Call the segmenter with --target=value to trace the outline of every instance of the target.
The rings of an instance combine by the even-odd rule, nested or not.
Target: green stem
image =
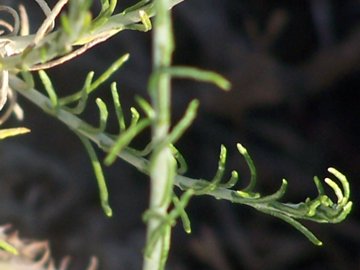
[[[63,123],[71,129],[84,136],[93,142],[98,145],[98,147],[106,152],[108,152],[115,142],[112,138],[103,132],[95,133],[91,131],[94,129],[88,129],[83,127],[89,126],[88,124],[75,115],[63,109],[59,108],[53,116]],[[51,103],[50,99],[38,91],[32,88],[29,88],[25,82],[18,78],[14,75],[10,75],[10,79],[9,83],[11,88],[15,90],[21,95],[46,112],[51,108]],[[125,149],[117,156],[135,167],[140,171],[146,173],[148,165],[148,161],[146,159],[140,158],[132,154],[127,150]]]
[[[164,72],[158,72],[163,69],[170,67],[173,49],[173,43],[171,19],[171,14],[168,8],[169,0],[157,0],[154,2],[157,15],[155,18],[153,36],[153,72],[151,80],[156,82],[148,85],[155,116],[152,126],[152,141],[155,146],[153,153],[150,159],[149,173],[151,182],[150,193],[150,210],[157,213],[147,220],[147,236],[146,251],[144,261],[143,270],[157,270],[163,269],[167,258],[170,242],[171,229],[169,224],[164,228],[159,236],[154,239],[154,235],[168,215],[168,209],[171,202],[171,198],[173,187],[176,168],[176,162],[172,154],[170,143],[164,145],[162,142],[166,141],[169,135],[171,96],[170,75]]]
[[[228,189],[220,186],[215,189],[209,189],[203,193],[212,197],[250,206],[262,212],[276,216],[288,222],[303,233],[313,241],[313,235],[308,233],[301,227],[300,229],[297,219],[305,219],[322,223],[338,223],[345,219],[351,210],[352,202],[349,201],[350,191],[346,177],[339,173],[333,169],[328,170],[339,179],[342,184],[344,192],[338,199],[340,204],[333,204],[330,200],[324,193],[322,186],[318,179],[316,184],[318,188],[320,203],[324,200],[319,210],[316,210],[316,214],[309,215],[308,202],[301,202],[296,204],[290,203],[284,203],[277,201],[268,201],[268,196],[266,200],[250,198],[239,196],[239,191]],[[87,138],[96,144],[107,153],[115,143],[114,139],[105,133],[101,132],[94,133],[88,124],[75,115],[65,110],[60,107],[53,116],[73,130]],[[18,78],[14,75],[10,73],[9,80],[9,84],[11,89],[15,90],[34,104],[46,112],[51,108],[51,103],[50,99],[38,91],[27,85],[27,83]],[[125,148],[124,150],[117,154],[118,157],[130,164],[145,174],[149,174],[149,168],[155,166],[151,162],[135,154],[129,149]],[[173,175],[171,173],[168,179],[173,179],[176,186],[183,190],[196,189],[201,184],[209,185],[209,182],[199,179],[195,179],[179,175]],[[167,233],[163,239],[169,239],[170,227],[166,228]],[[172,186],[168,182],[167,188],[168,192]],[[168,242],[164,242],[164,248],[168,248]],[[280,196],[277,192],[277,198],[282,196],[280,191]],[[310,200],[315,204],[317,200]],[[170,165],[172,165],[171,158],[169,160]]]

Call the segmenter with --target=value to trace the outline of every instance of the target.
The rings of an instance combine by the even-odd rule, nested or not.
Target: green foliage
[[[212,180],[185,178],[187,166],[185,159],[175,145],[195,119],[199,103],[196,99],[190,103],[181,120],[175,126],[170,122],[171,94],[170,82],[172,78],[185,78],[211,83],[224,90],[229,90],[231,83],[217,73],[189,67],[171,65],[172,53],[174,49],[170,9],[183,0],[144,0],[114,15],[117,0],[100,0],[102,11],[93,19],[89,9],[92,1],[82,0],[59,1],[48,13],[45,21],[34,35],[26,34],[20,37],[16,31],[10,35],[0,37],[0,68],[3,84],[2,90],[19,94],[69,127],[80,139],[89,155],[98,184],[101,204],[106,216],[112,216],[112,212],[108,199],[109,195],[101,163],[110,166],[118,158],[122,159],[150,177],[151,193],[150,205],[143,218],[148,225],[147,243],[145,249],[144,269],[163,269],[169,252],[171,228],[180,217],[187,233],[191,232],[190,220],[185,210],[192,196],[208,195],[235,203],[246,205],[286,221],[301,232],[314,244],[321,245],[321,241],[303,225],[298,221],[303,219],[321,223],[335,223],[343,221],[351,210],[350,189],[346,177],[334,168],[327,169],[340,183],[341,187],[333,180],[326,178],[325,183],[332,188],[337,198],[336,203],[326,194],[318,177],[313,178],[319,194],[315,199],[308,198],[297,204],[280,202],[287,189],[287,181],[283,179],[279,189],[270,195],[263,195],[256,191],[257,174],[255,166],[246,148],[240,144],[236,145],[240,154],[245,159],[250,171],[250,182],[243,190],[234,189],[239,179],[237,171],[232,171],[230,178],[224,181],[227,153],[225,146],[221,146],[218,167]],[[82,88],[69,96],[61,97],[61,91],[57,90],[44,70],[63,63],[76,57],[123,30],[147,31],[154,28],[153,69],[148,85],[150,102],[140,97],[136,97],[136,105],[130,109],[131,117],[130,122],[126,123],[118,91],[115,82],[111,84],[112,101],[119,128],[117,135],[107,133],[108,117],[108,105],[98,97],[95,101],[99,111],[99,122],[97,126],[86,122],[80,118],[85,108],[89,105],[88,98],[94,92],[129,60],[129,55],[125,54],[118,59],[102,74],[94,80],[95,74],[91,70],[86,77]],[[152,139],[144,149],[135,149],[131,147],[131,142],[148,127],[152,129]],[[46,93],[35,89],[31,71],[37,71]],[[27,129],[10,129],[0,131],[0,138],[25,133]],[[98,159],[94,144],[107,153],[103,162]],[[59,28],[53,31],[54,18],[61,17]],[[174,186],[178,186],[184,192],[179,198],[175,193]],[[12,248],[1,242],[0,247],[12,252]],[[149,18],[156,14],[153,26]],[[67,11],[60,12],[66,4]]]

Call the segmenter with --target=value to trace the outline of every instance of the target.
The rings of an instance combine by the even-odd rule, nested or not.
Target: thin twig
[[[105,41],[112,36],[106,33],[102,36],[100,36],[93,40],[87,43],[83,46],[77,49],[66,55],[52,61],[50,61],[44,64],[39,64],[34,66],[29,69],[30,71],[34,71],[48,69],[64,63],[84,53],[91,48],[96,45]]]
[[[47,17],[36,33],[36,34],[32,42],[29,46],[29,47],[33,47],[37,45],[40,41],[53,27],[55,19],[59,14],[62,9],[67,3],[70,0],[59,0],[51,12],[52,13],[47,14]],[[37,3],[44,2],[36,0],[39,2]]]

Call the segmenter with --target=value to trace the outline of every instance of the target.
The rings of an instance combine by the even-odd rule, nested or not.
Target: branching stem
[[[318,192],[318,196],[300,203],[284,203],[280,201],[286,191],[287,181],[283,179],[281,187],[271,195],[263,196],[254,190],[256,182],[256,168],[250,156],[242,145],[237,145],[239,151],[247,163],[251,174],[250,184],[244,189],[240,190],[233,189],[239,178],[236,171],[232,172],[230,180],[223,181],[226,162],[226,147],[222,146],[219,161],[218,169],[212,181],[188,178],[177,174],[186,171],[186,164],[180,153],[173,145],[190,125],[195,117],[198,104],[196,100],[191,102],[183,119],[171,129],[171,77],[187,78],[214,83],[225,90],[230,89],[230,83],[216,73],[183,66],[171,67],[174,46],[170,8],[184,0],[145,0],[119,14],[112,15],[117,0],[103,0],[101,12],[91,25],[86,7],[89,2],[85,0],[68,2],[74,4],[73,9],[69,9],[69,16],[62,17],[63,29],[49,34],[48,31],[53,28],[54,19],[68,0],[60,0],[51,13],[46,6],[42,8],[48,17],[34,36],[1,38],[0,67],[2,74],[0,106],[5,103],[7,98],[15,103],[9,107],[16,112],[15,92],[19,93],[46,112],[55,117],[79,135],[89,153],[99,184],[101,201],[107,215],[111,217],[111,210],[108,204],[108,195],[100,163],[91,143],[96,143],[99,148],[109,153],[104,163],[110,165],[117,156],[150,176],[150,205],[144,216],[144,220],[147,224],[147,234],[143,270],[163,270],[167,259],[170,245],[171,229],[177,218],[181,217],[186,232],[190,232],[190,222],[184,209],[192,195],[208,195],[233,202],[250,206],[262,212],[279,218],[290,224],[306,236],[316,245],[321,245],[321,241],[298,221],[303,219],[323,223],[337,223],[343,221],[351,211],[350,188],[346,177],[332,167],[328,170],[338,181],[326,178],[325,183],[335,192],[336,202],[326,195],[319,178],[314,179]],[[60,99],[43,69],[62,63],[84,52],[92,46],[105,40],[121,30],[128,29],[147,31],[152,27],[149,17],[155,15],[153,37],[153,71],[149,79],[148,87],[151,103],[139,98],[138,103],[147,116],[144,120],[135,108],[131,108],[132,117],[128,128],[125,123],[115,83],[111,86],[116,113],[120,128],[120,135],[116,138],[105,133],[108,115],[106,104],[102,100],[97,99],[100,115],[100,124],[97,129],[85,122],[74,114],[83,110],[89,94],[119,68],[129,55],[124,56],[115,62],[105,73],[92,83],[93,73],[89,73],[82,90],[68,97]],[[151,124],[152,139],[144,151],[137,151],[128,147],[133,138]],[[38,69],[48,97],[33,88],[33,81],[26,71]],[[0,135],[6,137],[24,133],[26,129],[6,129]],[[0,21],[7,31],[18,32],[18,27]],[[186,192],[178,199],[173,191],[174,184]],[[0,242],[0,248],[11,249],[6,243]],[[65,106],[75,102],[79,105],[70,109]],[[18,71],[22,71],[24,81],[18,78]],[[70,28],[70,22],[78,26]],[[149,161],[142,157],[150,155]],[[44,0],[35,0],[40,4]],[[76,49],[71,46],[83,46]],[[15,21],[20,20],[13,15]]]

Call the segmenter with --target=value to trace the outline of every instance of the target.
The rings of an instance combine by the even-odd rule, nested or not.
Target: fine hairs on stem
[[[227,148],[221,144],[218,164],[213,179],[195,179],[185,175],[188,167],[186,159],[176,145],[194,121],[200,104],[196,99],[190,102],[181,119],[176,123],[172,123],[171,110],[171,79],[176,78],[184,78],[212,84],[227,92],[232,86],[229,81],[217,73],[193,67],[172,65],[172,56],[175,47],[172,26],[172,9],[184,0],[142,0],[121,12],[116,12],[117,0],[98,0],[101,5],[101,11],[94,16],[90,10],[92,1],[84,0],[59,0],[51,9],[44,0],[35,0],[47,18],[34,34],[29,33],[29,26],[31,22],[24,7],[19,7],[19,13],[12,7],[0,6],[0,12],[8,12],[13,19],[11,23],[0,19],[0,26],[5,29],[0,32],[0,77],[1,81],[0,98],[0,107],[7,108],[0,119],[5,121],[11,113],[20,114],[21,109],[16,96],[21,96],[61,122],[78,136],[89,156],[98,186],[100,204],[106,216],[110,217],[114,214],[109,201],[109,196],[116,196],[116,190],[108,190],[105,174],[106,167],[121,159],[150,178],[150,197],[149,206],[143,215],[147,230],[144,257],[143,270],[160,270],[165,268],[170,249],[172,228],[178,220],[182,221],[185,232],[191,233],[191,219],[185,210],[193,196],[210,196],[236,204],[246,205],[261,212],[278,218],[290,224],[317,246],[323,243],[300,221],[307,220],[320,223],[338,223],[346,219],[351,210],[350,187],[346,176],[333,167],[327,170],[335,180],[326,177],[325,182],[336,195],[328,195],[319,179],[315,176],[314,181],[318,195],[298,203],[290,203],[282,201],[288,185],[287,179],[280,180],[279,189],[268,195],[257,192],[257,170],[250,154],[242,144],[236,145],[240,157],[244,159],[250,172],[249,183],[241,190],[236,188],[240,174],[234,169],[230,176],[226,177],[227,155]],[[93,105],[89,95],[96,95],[97,90],[131,58],[126,52],[119,52],[119,57],[100,76],[91,71],[86,75],[82,88],[67,96],[63,96],[61,89],[57,89],[45,70],[62,64],[86,52],[96,45],[126,30],[141,31],[152,31],[153,42],[152,47],[152,71],[147,85],[149,100],[139,96],[135,98],[136,104],[130,108],[131,119],[125,120],[121,97],[116,82],[112,82],[110,87],[112,100],[109,104],[98,97]],[[151,131],[151,138],[144,149],[134,149],[131,142],[147,129]],[[98,124],[94,125],[83,120],[83,115],[87,106],[97,106],[99,114]],[[29,129],[22,127],[0,129],[0,139],[27,133]],[[20,251],[6,238],[0,238],[0,248],[15,256]],[[119,129],[115,134],[109,134],[108,128],[109,113],[114,113]],[[104,160],[99,159],[97,150],[105,152]],[[39,76],[41,84],[36,86],[33,76]],[[95,270],[97,263],[92,263],[89,269]],[[64,270],[67,264],[57,270]]]

